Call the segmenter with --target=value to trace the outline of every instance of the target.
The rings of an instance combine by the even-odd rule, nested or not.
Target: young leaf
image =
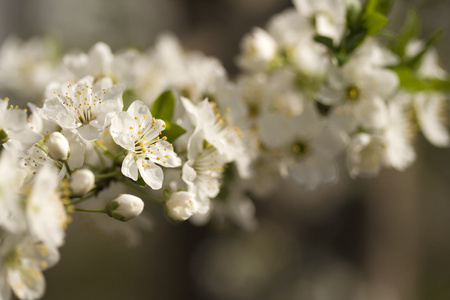
[[[441,91],[446,92],[450,91],[450,80],[430,79],[426,79],[420,78],[415,75],[412,70],[406,67],[396,67],[392,68],[397,74],[399,78],[400,82],[400,86],[405,89],[412,91],[428,91],[426,90],[435,91]]]
[[[175,97],[174,93],[170,90],[162,93],[155,101],[150,109],[152,114],[155,118],[161,119],[167,123],[169,123],[171,120],[173,114],[175,102]]]
[[[417,14],[414,10],[410,9],[406,17],[405,23],[400,33],[397,44],[394,48],[394,52],[402,58],[405,54],[405,50],[407,45],[411,39],[418,36],[420,31],[420,24],[419,19]]]
[[[374,12],[370,14],[365,16],[365,21],[364,23],[367,30],[367,34],[369,35],[373,35],[386,26],[389,22],[386,16],[379,12]]]
[[[324,45],[332,51],[334,51],[337,49],[334,47],[333,40],[331,38],[324,36],[319,35],[315,35],[314,38],[315,41]]]
[[[172,142],[174,141],[180,136],[186,132],[186,130],[180,126],[176,124],[170,123],[166,123],[166,128],[163,133],[171,143]]]

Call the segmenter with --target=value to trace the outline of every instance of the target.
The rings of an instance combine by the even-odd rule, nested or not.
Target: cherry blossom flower
[[[117,144],[129,151],[122,163],[122,174],[136,181],[138,178],[138,172],[149,186],[154,189],[161,189],[164,175],[160,166],[169,167],[177,167],[181,165],[181,160],[174,151],[173,146],[163,138],[159,137],[166,126],[163,120],[153,118],[148,108],[142,101],[136,100],[130,106],[126,112],[120,112],[112,121],[110,131],[112,137]]]

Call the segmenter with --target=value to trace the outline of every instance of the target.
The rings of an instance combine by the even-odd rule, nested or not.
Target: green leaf
[[[363,28],[360,29],[360,30],[353,32],[349,35],[345,41],[345,52],[349,54],[361,44],[364,40],[367,34],[367,30]]]
[[[413,38],[418,36],[420,31],[420,22],[417,14],[414,10],[410,9],[407,14],[405,22],[401,31],[398,38],[398,43],[394,48],[394,52],[402,58],[404,57],[406,47],[409,41]]]
[[[378,1],[377,10],[378,12],[386,16],[390,11],[392,7],[393,1],[394,0],[380,0]]]
[[[336,49],[331,38],[324,36],[319,35],[315,35],[314,38],[315,41],[324,45],[328,48],[333,51],[337,50]]]
[[[365,19],[364,24],[368,35],[373,35],[386,26],[389,22],[389,21],[386,16],[379,12],[374,12],[370,14],[365,16]]]
[[[385,16],[390,12],[393,2],[393,0],[368,0],[365,5],[363,10],[365,15],[369,15],[375,13],[379,13]]]
[[[174,111],[175,101],[175,97],[174,93],[170,90],[162,93],[155,101],[150,109],[152,114],[155,118],[161,119],[167,123],[169,123],[170,122]]]
[[[363,10],[365,15],[371,14],[377,11],[377,7],[379,2],[379,0],[367,0],[366,4],[365,5]]]
[[[400,86],[405,89],[412,91],[431,91],[429,90],[448,92],[450,91],[450,80],[432,79],[425,79],[417,77],[412,70],[406,67],[396,67],[392,68],[397,74],[399,78],[400,82]]]
[[[170,142],[174,142],[177,138],[186,132],[186,130],[180,126],[179,125],[168,122],[167,124],[166,122],[166,128],[163,132],[163,133],[167,138]]]
[[[123,93],[122,97],[124,106],[124,110],[127,110],[131,104],[131,103],[137,99],[137,96],[133,89],[126,89]]]

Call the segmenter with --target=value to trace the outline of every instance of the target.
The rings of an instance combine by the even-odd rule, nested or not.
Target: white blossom
[[[128,153],[124,159],[122,165],[122,174],[136,181],[138,178],[138,171],[145,182],[153,189],[161,189],[163,180],[163,172],[160,166],[169,167],[176,167],[181,165],[181,160],[174,151],[173,146],[163,138],[162,140],[159,137],[166,126],[163,120],[153,118],[148,108],[142,101],[136,100],[130,106],[126,112],[120,112],[112,121],[110,132],[112,137],[116,143],[128,151]]]
[[[220,191],[220,185],[226,159],[226,157],[218,152],[214,147],[210,146],[205,147],[204,143],[205,139],[204,132],[199,128],[197,128],[190,138],[188,145],[188,161],[183,165],[182,176],[183,181],[188,185],[188,191],[195,194],[195,197],[198,202],[198,213],[205,214],[210,210],[210,200],[218,195]]]
[[[26,202],[26,215],[29,231],[34,239],[45,244],[48,248],[56,248],[63,245],[65,234],[65,227],[67,220],[66,212],[57,190],[59,180],[55,171],[48,166],[44,166],[39,171],[34,179],[31,191]]]
[[[25,151],[35,143],[42,139],[42,136],[29,128],[27,122],[27,115],[26,111],[8,104],[10,99],[6,98],[0,101],[0,142],[5,148],[9,148],[13,151]]]
[[[83,78],[76,83],[66,82],[62,84],[54,83],[47,87],[49,98],[45,101],[43,109],[38,109],[42,117],[51,121],[66,129],[75,131],[84,139],[88,141],[92,141],[98,138],[99,134],[110,124],[112,118],[123,109],[122,94],[124,87],[120,85],[112,85],[111,78],[103,78],[94,83],[94,78],[89,76]]]
[[[11,235],[7,234],[2,239],[0,246],[0,299],[10,300],[12,290],[19,299],[37,299],[43,296],[45,289],[45,280],[43,276],[42,271],[56,264],[59,260],[59,254],[56,249],[48,248],[43,243],[38,243],[29,236],[25,235]]]
[[[0,159],[0,226],[6,230],[17,234],[22,232],[26,229],[26,224],[23,210],[21,204],[21,198],[19,194],[19,191],[22,184],[17,166],[18,161],[14,152],[4,150],[1,154]]]
[[[266,70],[269,66],[270,62],[274,59],[277,54],[277,45],[273,38],[264,30],[260,28],[254,28],[251,33],[245,36],[242,41],[241,44],[242,55],[238,58],[238,62],[241,67],[253,71],[262,71]]]

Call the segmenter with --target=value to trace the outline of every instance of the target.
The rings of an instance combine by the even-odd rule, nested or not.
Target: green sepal
[[[4,129],[0,129],[0,145],[1,145],[6,142],[8,141],[8,136]]]
[[[111,217],[117,220],[124,222],[126,222],[125,217],[124,217],[121,215],[116,213],[112,213],[112,215],[110,215]]]
[[[169,190],[168,189],[164,189],[162,192],[163,199],[166,201],[170,199],[171,194]]]
[[[120,205],[120,203],[116,201],[112,201],[106,205],[105,210],[108,216],[113,217],[114,213],[113,211],[119,207]]]
[[[139,173],[137,181],[135,181],[135,184],[142,188],[145,188],[147,185]]]

